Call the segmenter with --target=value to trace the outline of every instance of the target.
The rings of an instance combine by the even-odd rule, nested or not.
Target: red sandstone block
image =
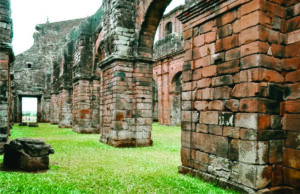
[[[271,47],[272,51],[272,55],[275,57],[280,58],[284,58],[285,56],[285,47],[280,45],[274,44],[272,44]]]
[[[279,105],[275,100],[271,100],[262,98],[246,98],[240,100],[239,109],[242,112],[249,112],[256,113],[254,112],[261,113],[272,113],[274,114],[279,113],[280,106]]]
[[[210,60],[210,56],[205,56],[207,57],[203,57],[197,60],[195,60],[195,64],[194,62],[195,68],[205,67],[210,65],[211,64]]]
[[[182,80],[183,82],[187,82],[192,80],[192,71],[190,70],[188,71],[183,71],[182,76]]]
[[[269,143],[269,154],[268,159],[269,157],[269,163],[274,164],[274,163],[278,163],[282,162],[282,157],[283,151],[282,153],[283,143],[284,143],[283,140],[270,140]]]
[[[300,186],[300,171],[298,170],[293,169],[284,167],[283,170],[284,184],[294,187],[299,188]],[[299,161],[298,162],[299,164]]]
[[[184,50],[188,50],[191,49],[191,40],[185,40],[184,43]]]
[[[193,72],[193,80],[198,80],[202,78],[202,69],[195,69]]]
[[[239,138],[239,132],[240,128],[236,127],[232,127],[224,126],[223,131],[223,136],[229,137],[237,139]]]
[[[300,132],[292,132],[288,131],[287,134],[287,136],[285,142],[285,146],[289,148],[298,149],[299,151],[300,147],[300,140],[299,142],[300,136]]]
[[[291,84],[289,84],[285,86],[285,90],[287,91],[285,94],[285,99],[288,100],[299,99],[300,97],[300,84],[298,81],[297,83]]]
[[[207,110],[209,102],[208,104],[208,101],[195,101],[194,104],[194,108],[199,111]]]
[[[208,125],[202,124],[197,124],[196,128],[196,132],[199,133],[199,132],[202,133],[208,133]]]
[[[217,53],[221,51],[227,50],[237,47],[239,44],[239,35],[234,35],[221,39],[217,40],[216,45],[216,51]]]
[[[213,88],[206,88],[202,90],[202,99],[205,100],[211,100],[213,98],[214,90]]]
[[[288,45],[291,44],[298,42],[300,42],[300,30],[296,30],[296,31],[291,32],[287,34],[287,40],[286,42]]]
[[[285,55],[286,53],[285,57],[289,58],[296,57],[300,57],[300,42],[299,42],[286,46],[286,51]]]
[[[285,59],[281,60],[283,61],[283,70],[287,71],[300,69],[300,57],[294,57],[296,58]]]
[[[191,28],[186,29],[183,33],[183,36],[184,40],[187,40],[191,38],[193,33],[193,29]]]
[[[216,24],[215,20],[210,20],[212,21],[209,21],[204,24],[200,26],[199,31],[200,29],[200,34],[203,34],[208,32],[212,30],[212,29]]]
[[[205,42],[205,36],[203,35],[199,35],[195,37],[193,41],[193,45],[197,47],[203,46]]]
[[[228,87],[216,87],[218,88],[214,88],[213,99],[230,99],[230,95],[232,90],[232,88]]]
[[[229,23],[232,23],[237,17],[237,11],[234,10],[234,11],[229,12],[225,14],[220,17],[217,18],[216,22],[217,26],[221,26],[225,25]]]
[[[216,124],[217,126],[218,122],[218,117],[219,115],[217,111],[204,111],[200,113],[200,123],[205,124]]]
[[[242,71],[235,75],[234,78],[234,83],[251,82],[269,82],[282,83],[284,80],[283,76],[279,73],[276,71],[266,69],[262,68],[254,68],[256,69],[251,69]]]
[[[283,167],[282,165],[278,165],[276,164],[271,167],[273,168],[272,175],[272,186],[277,186],[282,185],[283,181]]]
[[[252,42],[257,41],[259,40],[264,42],[268,40],[268,34],[269,36],[267,29],[265,27],[258,25],[259,26],[255,26],[242,31],[240,34],[239,41],[240,39],[240,44],[244,45]]]
[[[286,41],[282,40],[281,33],[277,31],[266,28],[265,30],[266,30],[265,34],[266,33],[268,38],[268,42],[272,44],[284,44],[284,42]]]
[[[283,127],[284,130],[299,131],[300,131],[300,114],[285,114],[282,121]]]
[[[190,122],[191,121],[192,113],[191,111],[182,111],[182,121],[189,121]]]
[[[300,80],[300,70],[298,70],[296,71],[287,73],[285,79],[286,82],[299,82]]]
[[[241,10],[241,14],[242,16],[252,12],[256,10],[259,10],[261,8],[261,4],[262,0],[252,0],[254,1],[250,1],[249,3],[242,5]]]
[[[205,151],[203,152],[209,153],[225,158],[227,158],[228,148],[228,138],[220,136],[213,135],[209,134],[199,133],[199,141],[198,139],[199,145],[199,149]]]
[[[227,61],[236,60],[240,58],[240,50],[242,49],[238,48],[234,48],[236,49],[232,49],[228,51],[226,51],[225,57],[225,61]]]
[[[202,68],[202,77],[207,78],[205,77],[210,77],[218,75],[217,74],[217,65],[212,65],[214,66],[210,66]]]
[[[200,161],[204,163],[209,163],[209,155],[208,154],[204,152],[196,151],[196,160]]]
[[[192,82],[184,82],[182,85],[182,91],[191,91],[192,89]]]
[[[282,112],[289,113],[300,113],[300,100],[296,100],[294,101],[287,101],[283,102],[281,107],[283,107],[280,109],[283,109]]]
[[[195,99],[198,100],[209,100],[213,98],[213,92],[214,92],[213,88],[204,88],[206,89],[197,90],[196,94],[195,95]]]
[[[300,16],[296,16],[298,17],[295,17],[287,21],[286,20],[287,32],[290,32],[298,30],[300,28],[299,24]]]
[[[299,170],[300,170],[300,150],[293,149],[287,148],[285,148],[284,151],[283,158],[283,162],[284,166],[293,168]]]
[[[261,114],[253,113],[237,113],[235,117],[235,126],[238,127],[262,130],[270,128],[270,115]]]
[[[187,167],[189,166],[189,162],[191,159],[191,150],[188,148],[181,147],[181,161],[183,166],[187,166]]]
[[[208,110],[219,111],[223,111],[225,108],[225,102],[220,100],[213,100],[215,101],[211,101],[208,105]]]
[[[221,76],[212,78],[212,86],[219,86],[232,85],[233,83],[233,79],[232,75],[223,75],[225,76]]]
[[[253,55],[252,55],[245,57],[241,59],[241,68],[243,69],[247,69],[255,67],[267,67],[267,68],[276,70],[280,71],[282,66],[282,64],[280,60],[266,55],[259,54],[255,54]]]
[[[232,96],[238,98],[253,97],[257,96],[261,96],[261,85],[258,83],[240,83],[242,84],[237,84],[234,88],[232,92]]]
[[[240,33],[241,29],[240,28],[241,24],[240,23],[241,21],[240,20],[236,20],[232,25],[233,25],[233,33],[236,34]]]
[[[238,60],[234,60],[236,61],[231,61],[221,64],[218,65],[217,68],[218,75],[228,74],[232,74],[240,71],[240,61]]]
[[[250,27],[260,24],[262,25],[271,24],[271,18],[267,17],[266,14],[261,11],[256,11],[249,14],[245,15],[241,17],[241,30],[243,30]]]
[[[263,0],[253,0],[246,4],[242,5],[241,10],[241,15],[245,15],[250,13],[256,10],[261,10],[265,12],[267,11],[272,13],[273,14],[277,15],[275,16],[280,16],[282,19],[285,15],[285,11],[284,7],[281,6],[277,4],[271,3],[267,1]]]
[[[213,44],[206,44],[205,46],[199,47],[201,48],[197,51],[200,52],[200,56],[202,57],[206,57],[204,56],[215,54],[215,43],[211,43]]]
[[[196,88],[206,88],[210,87],[212,83],[212,79],[210,78],[204,78],[196,82]]]
[[[222,136],[223,126],[215,125],[209,125],[209,133],[212,134]]]
[[[219,27],[217,31],[218,37],[220,39],[224,38],[228,36],[232,35],[233,31],[233,29],[232,24],[227,24],[227,25],[220,27]]]
[[[216,37],[217,39],[216,35],[216,31],[212,31],[212,32],[207,33],[203,36],[205,36],[205,43],[207,43],[208,44],[213,42],[216,41]]]
[[[184,56],[184,61],[191,61],[193,58],[193,53],[191,49],[190,50],[186,50]]]
[[[225,105],[226,109],[227,109],[233,112],[237,112],[239,108],[239,100],[233,99],[229,99],[231,100],[227,100],[225,101]]]
[[[253,42],[249,44],[243,45],[241,48],[241,57],[247,56],[248,55],[261,53],[262,54],[267,54],[269,47],[269,45],[265,42],[255,41],[257,42]]]

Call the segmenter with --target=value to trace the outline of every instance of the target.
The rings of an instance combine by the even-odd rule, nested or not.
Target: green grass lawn
[[[50,156],[50,168],[47,172],[41,173],[6,172],[0,170],[0,193],[107,193],[232,193],[232,191],[223,190],[211,184],[206,183],[197,178],[182,175],[178,173],[178,166],[181,164],[180,159],[180,127],[171,127],[161,126],[154,124],[152,133],[154,144],[152,147],[137,148],[124,148],[120,149],[111,147],[107,145],[99,143],[99,135],[88,135],[76,134],[70,129],[61,129],[56,126],[48,124],[39,124],[39,128],[20,127],[15,125],[12,131],[11,139],[23,137],[29,137],[41,139],[52,145],[56,153]],[[3,156],[0,156],[0,163],[3,163]]]

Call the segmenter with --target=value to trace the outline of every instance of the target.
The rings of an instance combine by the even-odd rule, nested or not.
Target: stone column
[[[102,72],[101,89],[101,121],[102,119],[101,128],[101,136],[100,141],[116,147],[152,146],[151,134],[152,124],[152,61],[143,61],[114,59],[116,60],[106,62],[106,61],[100,64]]]
[[[12,97],[10,75],[10,64],[14,61],[14,57],[11,45],[12,31],[12,24],[10,6],[10,0],[1,0],[0,5],[1,12],[0,17],[0,32],[1,30],[0,37],[0,154],[3,150],[3,145],[8,139],[9,132],[10,128],[10,114],[12,102]]]
[[[59,122],[59,94],[53,93],[51,95],[50,115],[50,123],[54,125],[57,125]]]
[[[63,89],[60,91],[59,98],[59,106],[60,104],[59,110],[60,108],[59,114],[60,112],[59,121],[59,127],[62,128],[71,128],[72,126],[72,90],[68,89]]]

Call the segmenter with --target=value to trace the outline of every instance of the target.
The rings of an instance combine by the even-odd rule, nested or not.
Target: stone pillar
[[[96,133],[100,133],[100,80],[96,80],[98,79],[94,80],[93,80],[91,84],[91,120],[91,124],[92,128],[94,128]]]
[[[59,127],[62,128],[71,128],[72,126],[72,90],[64,89],[63,88],[60,92],[59,97],[59,106],[60,104],[59,111]]]
[[[116,147],[152,146],[151,134],[152,124],[152,62],[146,61],[116,60],[112,62],[104,62],[100,64],[102,72],[101,89],[101,121],[102,119],[101,128],[101,136],[100,141]]]
[[[50,120],[50,111],[51,97],[47,97],[49,96],[45,97],[44,95],[44,101],[43,106],[44,104],[43,111],[43,121],[47,123],[50,122],[51,118]]]
[[[185,63],[183,75],[182,136],[182,146],[181,153],[182,165],[179,169],[181,173],[192,173],[202,177],[220,181],[247,192],[267,191],[275,191],[282,192],[292,187],[299,188],[299,166],[295,165],[300,161],[296,144],[284,148],[285,133],[281,127],[280,104],[283,100],[284,92],[286,97],[286,103],[295,103],[299,97],[299,87],[297,79],[291,77],[297,74],[295,63],[299,55],[298,40],[295,36],[288,37],[285,30],[286,13],[291,13],[286,8],[287,4],[295,4],[294,2],[264,0],[256,1],[243,1],[237,0],[220,2],[216,5],[213,1],[201,1],[183,12],[179,17],[184,24],[185,54]],[[292,111],[284,109],[283,127],[287,132],[298,131],[298,110]],[[293,66],[285,78],[282,69],[286,68],[283,60]],[[295,17],[293,22],[287,21],[287,28],[291,29],[300,19]],[[196,16],[190,13],[196,11],[200,14]],[[286,81],[286,90],[282,85]],[[286,41],[291,41],[286,47]],[[294,138],[298,133],[293,133]],[[290,187],[282,187],[286,184]],[[298,10],[295,5],[293,9]],[[286,57],[290,59],[281,60]]]
[[[59,122],[59,94],[55,94],[53,93],[51,94],[51,98],[50,115],[50,123],[54,125],[57,125]]]
[[[90,80],[80,80],[79,78],[79,80],[73,83],[73,121],[72,123],[73,127],[73,131],[80,133],[98,133],[96,128],[92,126],[92,114],[91,103],[92,97]]]
[[[3,145],[8,139],[10,127],[11,114],[10,114],[12,103],[12,96],[10,76],[10,64],[14,61],[14,57],[11,45],[12,31],[12,24],[10,6],[10,0],[1,0],[0,5],[1,12],[0,17],[0,32],[1,30],[0,37],[0,153],[4,152],[3,151]]]

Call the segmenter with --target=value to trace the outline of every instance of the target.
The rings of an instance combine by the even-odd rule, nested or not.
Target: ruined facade
[[[153,69],[153,79],[155,80],[155,84],[157,84],[157,88],[158,100],[154,99],[153,107],[158,113],[158,120],[159,124],[170,125],[174,125],[181,126],[181,101],[182,81],[181,77],[183,68],[184,60],[184,43],[182,35],[182,26],[181,22],[176,18],[183,10],[184,6],[179,6],[166,15],[164,15],[158,27],[158,39],[153,48],[154,52],[153,57],[155,61]]]
[[[30,49],[17,56],[13,67],[14,79],[13,83],[14,107],[14,121],[18,123],[22,122],[22,97],[38,97],[38,122],[53,122],[58,123],[58,119],[54,118],[60,116],[54,110],[50,110],[50,104],[56,105],[59,103],[51,103],[51,95],[56,92],[51,90],[51,82],[56,81],[54,77],[55,73],[60,70],[58,64],[62,62],[61,54],[67,41],[66,37],[70,32],[72,28],[78,26],[85,19],[81,19],[75,20],[61,22],[41,24],[36,26],[36,31],[34,35],[34,44]]]
[[[11,13],[10,6],[10,0],[1,0],[0,5],[0,153],[4,152],[3,151],[3,145],[7,140],[10,133],[11,124],[12,124],[11,118],[12,108],[12,101],[11,82],[11,78],[14,78],[10,74],[11,63],[12,63],[14,59],[14,55],[12,49],[11,43],[13,34],[12,27]]]
[[[182,132],[181,165],[178,171],[201,177],[205,180],[214,180],[247,192],[267,191],[290,192],[300,188],[300,141],[300,111],[299,51],[300,37],[300,2],[295,0],[286,1],[282,0],[186,0],[184,10],[176,17],[182,22],[184,45],[182,49],[180,34],[176,36],[171,34],[175,29],[168,22],[163,25],[165,33],[161,33],[162,40],[154,47],[155,33],[170,0],[145,0],[141,1],[105,0],[102,6],[96,14],[88,18],[68,34],[60,52],[55,55],[51,65],[52,71],[49,77],[51,85],[49,112],[51,123],[57,123],[62,127],[72,126],[74,131],[82,133],[101,133],[100,141],[116,147],[152,146],[151,134],[153,111],[153,78],[161,91],[158,102],[163,104],[163,108],[168,108],[172,99],[166,97],[173,95],[173,99],[182,101],[181,124]],[[178,115],[164,114],[159,118],[163,124],[172,124],[172,118]],[[174,52],[161,52],[166,50],[171,42]],[[7,109],[2,114],[10,114]],[[5,88],[8,92],[9,81]],[[26,60],[21,63],[29,65]]]

